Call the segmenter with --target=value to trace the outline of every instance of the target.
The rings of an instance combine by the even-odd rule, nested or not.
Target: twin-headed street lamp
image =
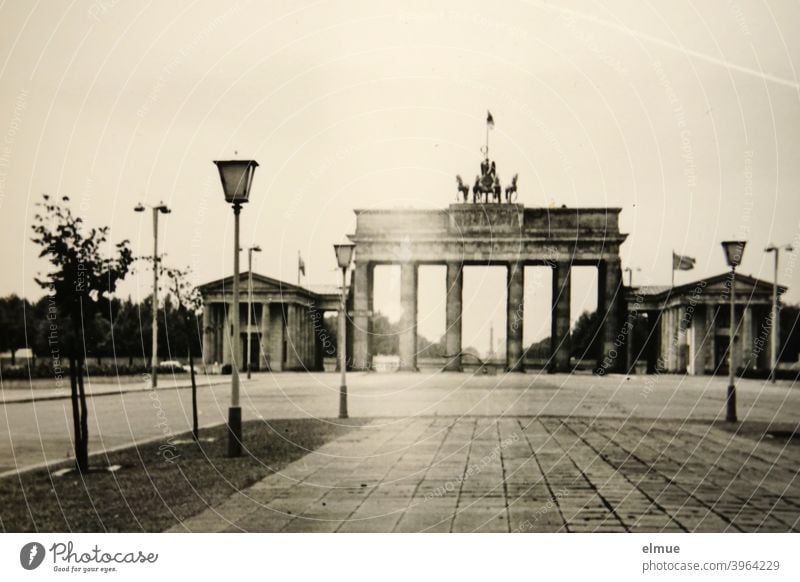
[[[348,418],[346,374],[346,277],[347,270],[352,262],[355,245],[346,243],[344,244],[335,244],[334,248],[339,268],[342,270],[342,287],[338,323],[339,330],[337,336],[338,355],[341,374],[339,408],[339,418],[344,419]]]
[[[231,160],[227,161],[214,161],[218,168],[226,202],[230,203],[233,207],[234,215],[234,264],[233,287],[233,314],[232,363],[231,367],[232,383],[231,404],[229,408],[228,427],[228,456],[236,457],[241,455],[242,423],[239,393],[239,374],[241,346],[239,303],[239,218],[241,206],[248,201],[254,173],[259,164],[253,160]]]
[[[159,213],[168,214],[172,212],[162,201],[157,205],[153,206],[146,206],[139,202],[134,208],[134,212],[144,212],[148,207],[152,210],[154,243],[153,250],[153,291],[152,314],[152,346],[151,373],[152,389],[157,388],[158,366],[157,350],[158,336],[158,217]]]
[[[735,386],[735,373],[734,340],[736,327],[735,322],[735,273],[736,269],[741,263],[746,241],[724,241],[721,243],[725,254],[727,263],[731,268],[730,305],[729,336],[728,356],[729,362],[729,383],[727,391],[726,408],[726,421],[731,422],[737,422]]]
[[[248,380],[251,379],[252,338],[251,334],[252,316],[252,297],[253,289],[252,266],[252,256],[253,252],[261,252],[262,249],[257,245],[253,245],[248,248],[248,307],[247,330],[247,376]],[[262,320],[264,316],[264,314],[262,310]]]
[[[791,252],[795,249],[789,244],[783,246],[771,244],[765,250],[765,252],[774,252],[774,273],[773,286],[772,309],[771,335],[770,344],[771,349],[770,354],[771,363],[770,370],[770,381],[775,384],[776,378],[776,371],[778,363],[779,323],[778,271],[779,259],[779,254],[781,249]]]

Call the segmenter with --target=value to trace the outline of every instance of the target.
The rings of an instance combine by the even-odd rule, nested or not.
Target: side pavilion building
[[[309,288],[285,282],[256,273],[252,273],[252,311],[248,327],[248,293],[250,274],[246,272],[240,274],[240,338],[242,359],[240,369],[245,370],[249,335],[252,369],[279,371],[323,370],[323,357],[335,357],[334,341],[327,336],[322,323],[325,312],[339,310],[340,288],[335,286],[325,286]],[[231,340],[232,334],[233,277],[229,276],[197,287],[203,299],[203,364],[207,369],[231,364],[232,358]]]
[[[629,358],[643,365],[646,361],[648,372],[658,371],[699,375],[710,373],[727,373],[730,317],[730,273],[725,273],[676,286],[649,286],[626,288],[627,319],[636,330],[632,351],[628,351]],[[773,283],[736,273],[734,366],[740,371],[769,371],[770,364]],[[778,286],[779,296],[786,292],[786,287]]]

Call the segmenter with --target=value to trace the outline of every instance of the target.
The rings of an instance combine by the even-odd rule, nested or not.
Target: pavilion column
[[[551,325],[551,359],[550,372],[570,372],[571,343],[570,338],[571,264],[567,262],[559,262],[552,268],[552,302]]]
[[[353,274],[353,305],[352,326],[347,330],[352,332],[352,369],[357,370],[369,370],[371,366],[371,355],[370,350],[371,328],[372,282],[373,266],[370,262],[357,262]]]
[[[756,313],[757,317],[756,325],[757,343],[761,351],[756,358],[758,369],[771,370],[771,344],[772,340],[771,325],[775,325],[772,321],[772,311],[771,307],[761,307]]]
[[[677,371],[678,367],[677,348],[676,309],[672,307],[667,309],[667,317],[668,361],[668,371],[673,373]]]
[[[286,357],[286,370],[294,370],[296,367],[297,358],[296,333],[296,306],[293,302],[287,305],[286,339],[286,348],[287,352]]]
[[[262,302],[261,307],[261,313],[259,331],[259,369],[262,371],[269,369],[269,350],[268,339],[270,335],[269,321],[270,317],[270,303],[266,302]]]
[[[507,287],[507,322],[506,345],[506,366],[508,371],[524,372],[523,327],[524,301],[524,262],[519,261],[508,264]]]
[[[708,311],[705,305],[699,304],[694,307],[691,326],[688,331],[691,335],[692,354],[689,355],[692,358],[691,371],[693,375],[703,375],[705,372],[707,357],[707,325]]]
[[[202,325],[203,333],[202,356],[202,365],[209,366],[213,364],[214,360],[215,334],[215,322],[213,317],[212,306],[210,302],[205,301],[203,305],[203,312]]]
[[[462,371],[462,320],[463,298],[463,266],[461,262],[447,262],[446,286],[447,285],[446,298],[446,358],[445,371]]]
[[[223,327],[222,332],[223,336],[222,345],[223,349],[222,352],[221,365],[229,364],[233,361],[232,354],[232,314],[233,305],[231,302],[227,302],[222,305],[224,310],[223,317]]]
[[[621,264],[619,260],[605,260],[598,265],[598,314],[602,328],[602,349],[599,355],[601,361],[600,365],[606,373],[620,371],[625,357],[625,349],[624,340],[625,336],[622,332],[621,321],[623,298]],[[623,338],[621,342],[619,338]]]
[[[631,304],[626,305],[626,314],[627,319],[625,323],[627,327],[627,332],[625,338],[626,345],[625,346],[626,353],[625,358],[625,371],[628,375],[632,375],[636,373],[636,363],[637,355],[635,351],[636,346],[635,337],[639,316],[639,304],[635,301]]]
[[[708,304],[706,307],[706,319],[705,340],[706,344],[705,348],[706,370],[716,370],[717,365],[716,358],[716,339],[717,329],[718,307],[713,305]]]
[[[741,351],[741,360],[743,368],[750,369],[756,367],[756,362],[754,362],[753,343],[753,308],[749,303],[743,306],[743,310],[742,319],[740,323]]]
[[[400,371],[417,371],[417,290],[417,264],[412,262],[401,263],[401,307],[402,311],[399,342],[399,356],[400,360],[399,367]]]

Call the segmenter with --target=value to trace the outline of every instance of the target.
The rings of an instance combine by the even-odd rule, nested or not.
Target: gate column
[[[626,336],[621,327],[623,298],[622,285],[622,272],[620,260],[604,261],[598,265],[598,315],[602,331],[602,349],[600,355],[599,368],[606,372],[619,372],[622,368],[622,363],[625,356],[625,343]]]
[[[550,371],[555,372],[570,372],[571,343],[570,338],[570,312],[571,290],[571,264],[567,262],[559,262],[553,266],[552,287],[551,338],[551,354]]]
[[[417,264],[412,262],[401,263],[401,305],[402,311],[399,344],[399,370],[404,371],[417,371]]]
[[[524,372],[523,329],[524,299],[524,262],[518,261],[508,265],[507,293],[507,332],[506,336],[507,358],[506,366],[508,371]]]
[[[353,302],[350,335],[352,339],[352,370],[369,370],[371,366],[370,334],[372,283],[373,265],[367,262],[360,262],[356,261],[353,277]]]
[[[463,267],[462,262],[447,262],[446,283],[447,287],[446,298],[446,358],[445,371],[462,371],[462,359],[461,355],[462,347]]]

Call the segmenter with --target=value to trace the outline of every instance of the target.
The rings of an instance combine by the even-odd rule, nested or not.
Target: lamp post
[[[152,323],[151,322],[152,340],[151,373],[152,388],[156,390],[158,374],[157,375],[158,361],[157,353],[158,345],[158,300],[158,217],[160,213],[167,214],[172,212],[162,201],[158,205],[152,206],[147,206],[152,210],[154,243],[153,246],[153,280]],[[134,208],[134,212],[145,212],[146,206],[139,202]]]
[[[641,272],[641,268],[637,268],[625,267],[624,272],[628,274],[628,287],[632,289],[632,279],[634,270],[637,272]]]
[[[251,335],[252,315],[252,252],[261,252],[261,248],[257,245],[253,245],[248,248],[248,307],[247,330],[247,378],[251,379],[251,357],[252,352],[251,345],[252,339]],[[262,318],[264,316],[262,311]]]
[[[728,357],[729,355],[729,384],[727,389],[726,410],[726,421],[731,422],[737,422],[735,386],[735,373],[734,340],[736,327],[735,324],[735,275],[736,267],[740,265],[746,243],[746,241],[724,241],[721,243],[725,254],[727,263],[731,268],[730,309]]]
[[[231,383],[231,403],[229,408],[228,427],[228,456],[236,457],[241,455],[242,422],[239,395],[239,374],[241,345],[240,328],[239,297],[239,217],[242,204],[248,201],[254,173],[259,164],[253,160],[231,160],[227,161],[214,161],[218,168],[226,202],[232,204],[234,215],[234,263],[233,286],[233,330],[231,344],[232,348]]]
[[[770,358],[771,362],[770,369],[770,379],[771,383],[775,383],[776,379],[775,373],[777,368],[778,360],[779,326],[779,308],[778,285],[778,277],[779,255],[781,248],[791,252],[795,249],[790,245],[785,245],[781,246],[770,244],[765,250],[765,252],[774,252],[774,273],[773,286],[772,309],[771,335],[770,342]]]
[[[347,243],[343,244],[335,244],[334,248],[339,268],[342,270],[342,288],[338,321],[339,330],[337,336],[338,355],[341,374],[339,408],[339,418],[344,419],[348,418],[347,396],[346,373],[346,272],[352,260],[355,245]]]

